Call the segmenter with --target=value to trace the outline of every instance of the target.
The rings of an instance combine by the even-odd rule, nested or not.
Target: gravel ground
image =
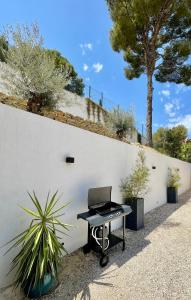
[[[159,300],[163,299],[170,300],[174,299],[191,300],[191,194],[191,190],[181,196],[178,204],[166,204],[146,214],[145,219],[145,228],[137,232],[126,230],[126,250],[122,253],[120,245],[110,251],[110,261],[107,267],[103,268],[99,268],[99,262],[95,254],[91,253],[86,256],[79,250],[64,258],[60,285],[52,295],[41,298],[43,300],[105,300],[109,299],[122,300]],[[11,287],[1,291],[0,300],[23,300],[25,299],[18,291],[12,292]],[[115,234],[121,234],[120,229]]]

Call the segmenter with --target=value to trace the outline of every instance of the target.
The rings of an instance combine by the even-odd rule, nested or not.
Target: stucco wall
[[[74,250],[84,245],[87,239],[87,223],[76,218],[77,214],[87,210],[87,192],[90,187],[95,187],[112,185],[112,200],[118,202],[122,201],[119,189],[120,179],[129,174],[133,166],[139,149],[138,146],[128,144],[55,121],[1,104],[0,105],[0,231],[0,246],[4,245],[11,238],[25,229],[30,219],[21,209],[19,205],[32,208],[31,202],[26,192],[34,190],[43,203],[49,189],[53,192],[58,189],[63,195],[63,202],[73,201],[66,209],[63,221],[74,225],[70,232],[70,237],[64,237],[65,246],[69,252]],[[162,155],[147,147],[145,151],[150,174],[150,192],[145,200],[145,212],[161,205],[166,202],[166,184],[168,167],[175,167],[180,169],[182,185],[180,193],[190,188],[190,164]],[[0,248],[0,287],[10,284],[10,277],[6,277],[11,258],[15,255],[15,251],[3,257],[5,250]],[[75,156],[75,163],[70,165],[65,163],[66,155]],[[120,226],[121,221],[113,223],[113,228]],[[152,169],[153,164],[157,169]]]
[[[78,116],[86,120],[91,120],[91,121],[100,123],[105,124],[105,118],[106,110],[101,107],[92,101],[90,100],[88,104],[88,100],[84,97],[78,95],[65,90],[63,93],[59,94],[58,98],[59,100],[57,106],[58,110],[69,113],[75,116]],[[138,141],[137,134],[137,130],[132,130],[132,132],[128,132],[126,136],[129,142],[135,143]]]
[[[57,108],[63,112],[67,112],[75,116],[78,116],[86,120],[90,120],[94,122],[99,122],[103,124],[104,122],[104,110],[98,105],[92,101],[90,101],[90,105],[88,109],[86,98],[66,90],[62,90],[64,91],[54,96],[56,97],[58,101]],[[15,73],[7,66],[7,64],[0,62],[0,92],[5,93],[5,94],[15,96],[11,90],[9,86],[9,84],[5,79],[3,75],[6,69],[7,70],[11,70],[11,73]]]
[[[105,116],[107,113],[107,111],[99,105],[92,100],[88,100],[88,99],[66,90],[63,90],[63,92],[55,95],[56,101],[57,99],[57,104],[56,108],[61,111],[63,112],[70,113],[71,115],[80,117],[85,120],[89,120],[98,123],[105,124]],[[10,69],[7,65],[7,64],[0,62],[0,92],[6,94],[6,95],[15,96],[13,92],[11,90],[9,86],[9,83],[5,80],[3,75],[6,69]],[[129,142],[137,142],[137,130],[130,132],[126,136]]]
[[[65,111],[74,115],[78,116],[82,118],[87,118],[87,108],[85,104],[85,98],[82,99],[81,97],[68,91],[65,91],[58,96],[59,100],[57,107],[60,110]]]
[[[86,120],[90,120],[94,122],[99,122],[104,123],[104,111],[100,106],[95,103],[91,101],[89,101],[89,106],[88,108],[88,103],[86,98],[70,92],[65,90],[63,93],[59,94],[58,99],[59,99],[57,107],[60,111],[67,112],[75,116],[78,116]]]

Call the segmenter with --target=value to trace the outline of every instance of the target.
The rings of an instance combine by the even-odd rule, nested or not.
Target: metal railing
[[[103,92],[96,89],[90,85],[85,85],[84,92],[85,97],[90,98],[92,100],[96,103],[102,106],[106,109],[109,110],[114,107],[118,106],[119,104],[116,103],[110,99],[106,97],[105,96]]]
[[[106,97],[105,96],[103,92],[96,89],[90,85],[85,84],[84,92],[84,96],[90,99],[96,103],[102,106],[104,109],[109,110],[110,110],[115,107],[119,106],[119,103],[117,103],[110,99]],[[145,137],[145,132],[146,132],[145,128],[145,124],[140,122],[136,122],[136,130],[140,133],[142,137]]]

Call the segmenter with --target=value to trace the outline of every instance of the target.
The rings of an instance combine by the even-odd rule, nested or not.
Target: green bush
[[[190,142],[188,143],[182,144],[181,149],[180,155],[180,159],[185,160],[183,161],[191,162],[191,144]]]
[[[155,134],[154,132],[153,139],[154,148],[159,151],[163,153],[179,159],[183,159],[181,157],[181,149],[184,142],[187,136],[187,130],[184,125],[179,125],[172,128],[159,128]]]
[[[143,150],[138,151],[138,158],[137,158],[135,166],[130,175],[125,178],[121,180],[120,190],[122,194],[123,198],[135,198],[142,197],[147,194],[148,190],[149,190],[148,186],[149,178],[149,170],[147,166],[146,168],[145,161],[145,155]]]
[[[31,27],[27,26],[18,26],[15,28],[9,27],[7,35],[8,40],[10,40],[11,47],[9,47],[6,56],[6,60],[8,67],[5,66],[2,77],[7,83],[7,87],[11,90],[12,94],[26,98],[28,101],[28,110],[34,112],[39,112],[42,106],[47,106],[54,107],[56,104],[56,99],[54,95],[63,91],[65,86],[69,84],[69,77],[68,70],[56,67],[54,58],[49,56],[43,48],[43,39],[40,33],[38,26],[34,24]]]
[[[168,174],[168,179],[167,186],[169,187],[173,187],[177,188],[180,187],[180,176],[179,171],[178,169],[174,169],[174,170],[170,168],[169,167]]]
[[[135,128],[135,119],[134,114],[132,110],[126,111],[124,111],[118,107],[117,108],[113,108],[113,110],[112,111],[108,113],[106,120],[106,124],[109,129],[111,129],[116,132],[119,138],[123,138],[129,131],[132,132]]]

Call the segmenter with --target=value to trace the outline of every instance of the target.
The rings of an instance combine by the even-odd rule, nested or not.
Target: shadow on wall
[[[152,231],[160,225],[163,224],[164,228],[179,226],[179,223],[174,223],[169,221],[165,221],[168,217],[187,202],[190,199],[191,193],[186,191],[180,198],[180,203],[172,205],[170,204],[166,204],[150,212],[145,215],[145,228],[139,231],[134,231],[126,230],[126,248],[124,252],[121,252],[121,245],[116,246],[114,249],[110,250],[110,263],[103,269],[99,267],[99,260],[96,259],[96,253],[91,253],[84,255],[81,249],[65,257],[63,263],[63,268],[61,272],[60,279],[61,282],[59,288],[55,292],[55,299],[58,300],[66,299],[71,300],[76,299],[77,295],[81,294],[80,299],[83,300],[91,300],[91,295],[89,285],[107,286],[112,288],[114,285],[106,281],[113,277],[117,277],[115,271],[124,264],[128,262],[131,258],[135,256],[150,244],[150,241],[146,238]],[[121,233],[120,229],[117,234]]]

